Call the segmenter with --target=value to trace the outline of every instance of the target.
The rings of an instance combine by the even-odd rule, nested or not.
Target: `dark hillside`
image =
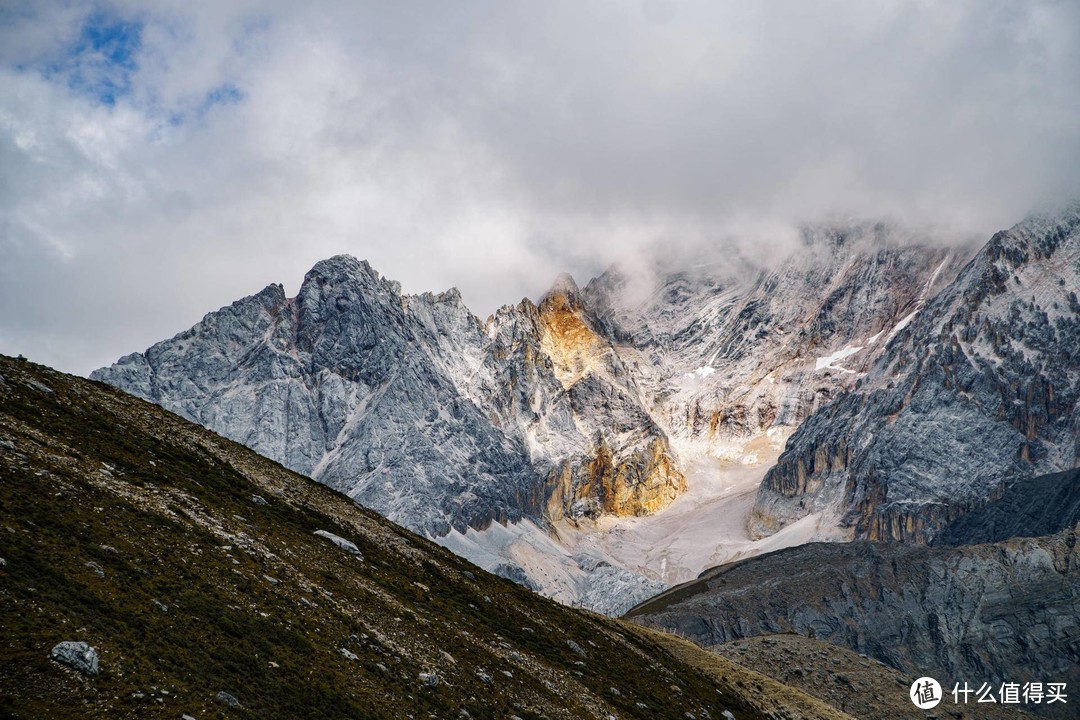
[[[728,709],[740,720],[765,717],[726,676],[695,670],[625,624],[558,605],[487,573],[352,503],[349,499],[160,408],[106,386],[0,356],[0,718],[379,718],[383,717],[496,718],[720,717]],[[49,658],[51,648],[63,641],[85,641],[99,652],[100,673],[87,676]],[[769,701],[787,706],[785,717],[837,717],[800,709],[807,696],[787,690]],[[315,532],[324,531],[355,544],[354,553]],[[732,679],[753,676],[729,663]]]

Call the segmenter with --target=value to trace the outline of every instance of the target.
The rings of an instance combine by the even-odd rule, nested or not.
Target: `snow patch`
[[[566,605],[587,607],[610,615],[619,615],[634,605],[666,589],[667,584],[614,564],[605,554],[587,551],[575,552],[528,519],[505,525],[494,523],[482,532],[471,528],[464,533],[453,530],[449,535],[430,539],[488,571],[495,571],[504,576],[517,569],[536,587],[540,593]]]
[[[847,345],[842,349],[831,354],[817,359],[814,370],[819,371],[825,369],[840,370],[846,372],[854,372],[845,368],[836,366],[836,363],[861,351],[864,346]]]
[[[886,340],[886,344],[890,341],[913,321],[922,308],[921,305],[917,309],[913,311],[899,321],[895,327],[891,330]]]

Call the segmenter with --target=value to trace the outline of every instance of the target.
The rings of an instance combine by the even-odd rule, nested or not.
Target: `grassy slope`
[[[714,653],[774,678],[787,686],[798,688],[811,695],[860,718],[886,717],[896,720],[920,720],[929,714],[910,703],[908,692],[914,678],[877,661],[823,641],[792,634],[782,634],[749,638],[715,646],[708,652],[697,649],[709,655]],[[938,717],[977,720],[1020,720],[1033,717],[1012,707],[987,704],[956,706],[949,697],[937,710]],[[947,695],[951,688],[944,688]]]
[[[670,652],[673,656],[712,677],[718,678],[742,691],[753,706],[767,716],[781,715],[795,703],[807,715],[829,720],[852,720],[852,715],[842,712],[820,699],[814,688],[806,687],[796,691],[792,685],[784,685],[771,676],[776,667],[768,665],[752,670],[714,652],[709,651],[674,635],[650,628],[641,627],[642,632]],[[872,713],[861,717],[874,717]]]
[[[620,622],[560,606],[470,565],[450,553],[354,505],[349,499],[159,408],[98,384],[0,355],[0,559],[0,718],[176,717],[186,712],[197,718],[578,717],[718,718],[728,708],[741,720],[765,717],[734,677],[698,670],[659,647],[651,636]],[[101,652],[102,674],[88,679],[49,660],[47,651],[60,640],[86,640]],[[778,684],[771,690],[789,718],[828,717],[805,704],[804,696]],[[362,561],[312,534],[324,529],[355,541],[365,555]],[[239,697],[243,708],[229,709],[213,700],[221,689]],[[421,682],[420,673],[435,674],[436,685]]]

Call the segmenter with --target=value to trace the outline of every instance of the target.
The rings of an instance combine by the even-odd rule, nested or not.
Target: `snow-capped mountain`
[[[465,308],[457,292],[403,296],[398,285],[382,278],[366,263],[342,255],[317,264],[307,275],[298,295],[288,299],[278,284],[209,315],[194,328],[92,375],[198,422],[345,493],[394,520],[436,538],[505,523],[545,524],[547,519],[600,513],[645,513],[663,506],[686,487],[662,432],[650,420],[633,381],[606,340],[590,333],[571,282],[556,287],[538,306],[528,301],[501,310],[486,326]],[[508,559],[488,566],[520,581],[528,578],[520,567]],[[654,591],[658,586],[633,577],[629,584],[644,587],[634,597]],[[614,582],[632,574],[613,568],[607,574]]]
[[[471,314],[456,291],[409,296],[362,261],[341,256],[316,264],[293,299],[277,284],[214,313],[190,330],[92,375],[173,410],[339,490],[479,563],[564,601],[613,612],[727,559],[801,542],[850,536],[832,506],[788,513],[757,541],[746,532],[760,480],[797,426],[854,387],[950,284],[975,250],[912,234],[887,224],[849,224],[809,227],[797,248],[768,262],[711,251],[690,260],[655,257],[647,281],[616,267],[580,288],[564,275],[542,299],[503,307],[484,322]],[[759,530],[765,517],[760,500],[754,518]]]
[[[767,535],[812,513],[834,513],[852,536],[874,539],[927,540],[946,522],[987,501],[1011,481],[1080,466],[1080,281],[1080,205],[1059,213],[1032,216],[1010,230],[997,233],[963,269],[958,278],[905,321],[853,391],[818,412],[801,425],[775,467],[766,476],[756,500],[752,524],[755,532]]]
[[[662,425],[677,439],[698,447],[698,451],[709,456],[742,455],[746,442],[767,431],[788,432],[842,390],[852,386],[864,367],[927,300],[954,277],[972,249],[946,247],[886,224],[811,227],[803,232],[802,245],[770,268],[738,258],[724,257],[690,268],[678,267],[662,272],[650,296],[630,305],[623,300],[626,281],[613,270],[586,288],[613,336],[626,338],[646,358],[644,380],[657,404]]]
[[[451,373],[467,373],[484,338],[483,326],[466,310],[456,292],[403,298],[398,285],[380,277],[369,265],[345,256],[318,263],[307,275],[298,295],[290,300],[278,284],[208,315],[190,330],[92,375],[157,403],[345,493],[394,519],[406,519],[409,527],[441,536],[452,527],[480,526],[493,520],[514,521],[540,510],[535,471],[527,461],[523,440],[498,430],[480,406],[464,395]]]

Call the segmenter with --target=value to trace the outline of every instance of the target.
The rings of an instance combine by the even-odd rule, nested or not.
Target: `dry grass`
[[[721,689],[722,696],[740,697],[753,706],[755,710],[768,717],[781,717],[793,720],[855,720],[854,716],[845,713],[819,699],[738,664],[717,654],[708,651],[675,635],[643,626],[631,625],[634,631],[663,647],[679,660],[701,671],[714,680]]]

